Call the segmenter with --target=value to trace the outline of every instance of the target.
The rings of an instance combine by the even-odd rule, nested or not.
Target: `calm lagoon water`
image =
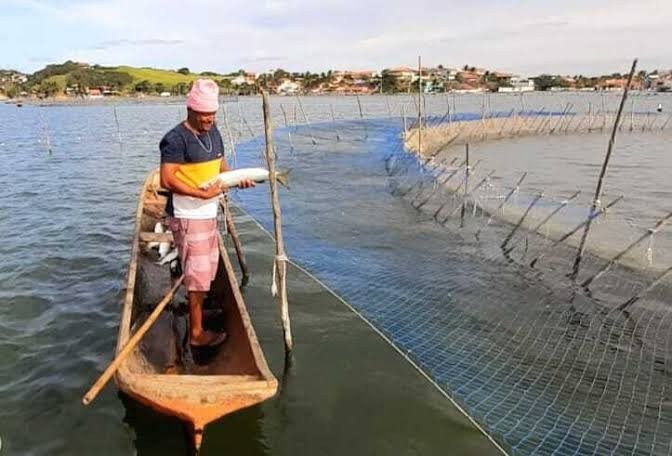
[[[383,159],[398,142],[401,108],[412,110],[412,97],[362,97],[364,116],[379,118],[362,125],[354,97],[319,97],[302,99],[306,117],[293,98],[272,98],[275,125],[307,120],[323,126],[294,130],[291,145],[285,131],[278,131],[280,165],[294,168],[291,191],[282,194],[289,254],[352,304],[487,428],[505,449],[521,455],[536,449],[572,449],[580,443],[611,442],[620,425],[636,426],[615,412],[606,424],[591,423],[584,406],[595,392],[568,395],[566,387],[589,380],[561,352],[582,339],[566,323],[566,299],[548,291],[554,287],[480,254],[473,242],[428,220],[390,192]],[[158,165],[157,141],[184,115],[181,104],[124,103],[75,106],[0,106],[0,178],[7,190],[0,207],[0,360],[0,434],[6,454],[183,454],[185,442],[178,422],[157,415],[118,395],[110,386],[89,409],[80,406],[80,396],[109,361],[114,347],[138,191],[147,172]],[[275,305],[268,294],[272,246],[254,223],[242,215],[240,228],[255,271],[246,299],[272,369],[286,387],[277,399],[220,421],[208,429],[202,454],[345,454],[446,454],[447,448],[462,454],[482,454],[497,451],[434,387],[346,307],[297,270],[292,270],[290,290],[297,348],[294,365],[284,373]],[[539,189],[561,196],[579,186],[592,187],[606,142],[602,136],[559,136],[484,143],[473,150],[503,183],[512,182],[522,170],[530,170],[529,192]],[[616,215],[638,230],[668,209],[669,133],[622,136],[607,191],[628,193],[631,205]],[[450,106],[458,112],[479,112],[485,102],[490,110],[562,108],[568,99],[577,107],[601,103],[600,95],[532,94],[523,96],[432,96],[427,99],[428,112],[440,115]],[[240,164],[260,163],[260,98],[244,98],[225,105]],[[262,188],[235,196],[239,204],[268,227],[267,196]],[[651,110],[660,102],[672,109],[672,97],[640,96],[636,105]],[[562,371],[547,370],[555,362],[577,375],[573,383],[560,385]],[[592,409],[608,407],[611,396],[603,394]],[[610,94],[604,104],[614,108],[619,97]],[[339,123],[328,127],[331,105]],[[584,428],[593,429],[598,437],[582,438]],[[548,346],[555,337],[571,342]],[[558,442],[553,431],[572,438]],[[616,355],[613,366],[629,365]],[[664,423],[658,435],[672,434]],[[522,348],[539,344],[539,352]],[[536,330],[520,329],[526,321]]]

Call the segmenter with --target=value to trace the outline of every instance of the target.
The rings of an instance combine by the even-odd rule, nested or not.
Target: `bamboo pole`
[[[615,141],[617,129],[628,94],[637,63],[637,59],[634,59],[632,65],[629,75],[626,87],[625,87],[611,134],[606,154],[598,180],[593,201],[591,206],[590,213],[594,213],[599,204],[602,193],[602,189],[607,169]],[[570,277],[574,280],[578,275],[582,258],[585,252],[586,242],[591,226],[592,219],[588,219],[588,222],[585,226]]]
[[[602,108],[603,120],[601,128],[601,132],[603,132],[606,127],[607,112],[606,111],[605,102],[604,91],[601,91],[601,104]],[[627,88],[625,91],[627,92]]]
[[[519,190],[520,186],[525,179],[528,173],[524,172],[517,182],[516,186],[511,189],[504,199],[496,209],[494,212],[498,212],[503,209],[505,205],[514,194]],[[474,236],[478,239],[483,229],[481,226]],[[486,223],[486,227],[491,223],[493,216],[491,215]]]
[[[225,222],[227,230],[231,237],[242,274],[241,284],[241,288],[246,286],[249,282],[250,276],[249,268],[248,268],[240,239],[231,213],[228,206],[228,195],[224,195],[224,199],[220,200],[220,205],[223,211],[225,218]]]
[[[313,145],[317,145],[317,143],[313,135],[311,127],[304,109],[300,98],[298,94],[297,93],[296,98],[298,102],[298,105],[304,118],[305,123],[306,123],[311,141]]]
[[[43,130],[45,137],[45,146],[49,155],[53,154],[52,153],[51,141],[47,121],[44,116],[40,115],[40,116],[42,123]]]
[[[291,134],[291,130],[289,127],[287,114],[285,110],[284,105],[280,104],[281,110],[283,115],[285,128],[287,129],[288,137],[288,138],[290,145],[291,150],[295,149],[294,148],[294,147]]]
[[[411,203],[416,209],[419,209],[429,202],[429,201],[439,190],[442,186],[437,186],[437,188],[426,197],[420,204],[416,205],[415,203],[418,198],[421,194],[422,190],[416,195],[416,199]],[[463,199],[466,198],[466,193],[468,188],[468,176],[465,175],[465,177],[455,189],[453,193],[458,194],[466,182],[467,186],[465,186],[465,191]],[[482,160],[478,160],[468,171],[465,167],[465,172],[469,173],[474,171],[478,166]],[[442,177],[445,172],[438,176],[437,177],[437,181],[438,183],[438,178]],[[465,161],[463,164],[467,163]]]
[[[121,135],[120,130],[120,126],[117,113],[116,105],[117,104],[113,105],[113,110],[115,121],[117,133],[117,137],[119,145],[120,153],[123,152],[123,148]]]
[[[606,212],[609,209],[623,199],[623,196],[619,196],[611,202],[606,206],[590,214],[585,220],[570,231],[557,240],[552,243],[550,247],[546,249],[530,263],[530,267],[534,267],[539,260],[544,257],[548,250],[556,246],[573,235],[581,229],[590,223],[595,219]]]
[[[336,120],[333,105],[334,104],[330,104],[330,109],[332,121],[333,125],[334,123],[334,128],[337,141],[340,141],[340,137],[336,128],[336,124],[335,126]]]
[[[538,232],[541,228],[544,225],[555,215],[562,209],[567,206],[569,202],[576,198],[581,192],[577,190],[575,193],[565,200],[563,201],[546,217],[535,227],[532,230],[532,232]]]
[[[630,306],[638,301],[643,296],[658,285],[672,270],[672,266],[665,270],[650,284],[645,288],[632,297],[627,301],[617,307],[617,309],[623,311]]]
[[[145,334],[156,321],[164,309],[171,301],[174,295],[184,279],[184,275],[181,275],[176,281],[165,296],[139,328],[128,341],[112,362],[100,376],[84,396],[82,400],[83,405],[87,405],[93,401],[112,376],[137,345]]]
[[[273,283],[276,284],[276,273],[279,284],[280,316],[282,320],[285,352],[290,353],[293,347],[293,342],[292,338],[287,296],[286,279],[287,259],[284,248],[284,242],[282,234],[281,211],[279,200],[275,171],[275,157],[273,145],[273,139],[272,120],[270,112],[270,105],[267,91],[262,91],[263,111],[266,144],[265,151],[269,172],[269,180],[274,223],[274,228],[276,244],[276,256],[274,260]]]
[[[470,170],[469,151],[469,145],[468,142],[465,146],[465,164],[466,162],[465,171],[465,186],[463,202],[461,206],[460,219],[460,228],[464,228],[464,217],[466,209],[466,199],[468,188],[468,182]]]
[[[532,209],[543,196],[543,192],[539,192],[535,197],[528,206],[523,214],[520,218],[517,223],[512,230],[507,236],[500,246],[501,249],[504,250],[509,242],[513,237],[518,230],[520,228]],[[511,251],[509,250],[504,252],[507,254]]]
[[[499,138],[503,137],[503,133],[509,119],[514,118],[514,129],[515,127],[515,109],[512,108],[502,123],[502,125],[498,134]]]
[[[549,129],[549,134],[553,134],[553,133],[564,120],[565,115],[568,113],[571,108],[571,103],[567,103],[564,108],[558,121],[554,125],[553,127]]]
[[[224,123],[225,130],[227,137],[227,141],[228,141],[234,168],[237,166],[237,157],[234,144],[233,137],[228,120],[228,115],[225,104],[223,104],[222,111]]]
[[[671,212],[657,222],[655,226],[642,235],[625,249],[611,259],[596,273],[581,284],[582,287],[587,287],[595,280],[605,273],[614,264],[626,254],[642,242],[657,233],[660,228],[672,217],[672,212]]]
[[[670,114],[665,122],[661,127],[660,130],[663,131],[670,121],[671,119],[672,121],[672,114]]]
[[[494,169],[476,185],[471,191],[472,194],[477,191],[480,187],[486,183],[495,172]],[[433,217],[438,223],[438,216],[447,204],[447,202],[443,204],[434,212]],[[446,222],[454,213],[456,209],[448,214],[440,223],[442,224]]]
[[[236,103],[238,110],[238,127],[237,132],[236,132],[239,139],[242,138],[242,133],[244,124],[243,121],[243,117],[242,110],[239,99],[238,98]]]
[[[421,101],[422,83],[422,77],[421,58],[422,57],[418,56],[418,155],[422,156],[422,105]]]
[[[360,98],[358,94],[355,94],[359,112],[364,128],[365,132],[365,136],[364,139],[367,140],[368,138],[368,130],[367,125],[364,119],[363,111]]]

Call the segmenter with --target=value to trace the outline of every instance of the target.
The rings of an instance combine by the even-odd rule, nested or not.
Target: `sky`
[[[187,67],[194,71],[232,72],[242,68],[254,71],[282,68],[292,71],[324,71],[330,69],[374,70],[401,65],[417,65],[417,56],[421,54],[424,66],[461,67],[465,64],[525,75],[548,73],[592,75],[628,71],[633,58],[638,57],[640,69],[672,69],[672,0],[566,0],[562,1],[462,0],[74,0],[0,0],[0,67],[32,72],[52,63],[73,60],[104,65],[131,65],[173,69]]]

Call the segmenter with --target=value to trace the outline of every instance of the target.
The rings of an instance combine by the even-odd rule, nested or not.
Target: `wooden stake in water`
[[[576,191],[575,193],[565,200],[561,202],[558,206],[535,227],[532,230],[532,232],[537,232],[555,215],[562,209],[566,206],[582,192]]]
[[[280,312],[283,328],[285,352],[288,353],[292,351],[293,346],[287,296],[286,279],[287,264],[288,260],[285,253],[282,232],[281,211],[275,174],[275,155],[273,145],[273,137],[272,120],[270,112],[270,105],[267,91],[262,91],[263,113],[265,132],[265,138],[266,142],[265,153],[269,171],[269,180],[273,213],[275,238],[276,242],[276,256],[274,262],[273,283],[276,284],[276,276],[279,283],[279,287],[278,294],[280,302]]]
[[[287,129],[288,136],[288,140],[290,144],[290,150],[294,150],[294,147],[291,134],[291,130],[289,127],[288,118],[285,110],[284,105],[280,104],[281,110],[283,115],[285,128]]]
[[[43,129],[45,137],[45,144],[48,154],[50,155],[52,154],[52,150],[50,137],[48,125],[47,121],[42,115],[41,117],[43,125]]]
[[[335,127],[336,121],[333,105],[331,103],[330,105],[330,109],[332,121],[333,125],[334,123],[334,128],[337,141],[340,141],[340,137],[337,131],[336,130],[336,125]]]
[[[530,267],[534,267],[537,262],[544,257],[549,250],[556,246],[560,243],[564,241],[576,233],[582,228],[586,226],[590,223],[595,219],[605,213],[609,209],[623,199],[623,196],[619,196],[607,205],[588,215],[588,216],[585,220],[570,231],[557,240],[553,241],[553,243],[539,255],[534,259],[530,262]]]
[[[421,100],[422,86],[422,77],[421,58],[422,57],[418,56],[418,123],[417,127],[418,129],[418,155],[422,156],[422,104]]]
[[[539,192],[535,197],[528,206],[527,208],[512,230],[507,236],[500,246],[501,249],[505,251],[505,254],[508,254],[512,249],[506,250],[507,245],[513,237],[519,228],[520,228],[532,209],[543,196],[543,192]]]
[[[313,135],[312,130],[305,111],[302,104],[301,100],[298,94],[297,93],[296,98],[298,102],[298,105],[304,118],[305,123],[306,123],[311,140],[311,141],[313,145],[317,145],[317,143]]]
[[[360,115],[360,119],[362,120],[365,132],[365,136],[364,139],[367,140],[368,138],[368,130],[366,122],[364,120],[363,110],[362,108],[361,101],[358,94],[355,94],[358,106],[359,113]]]
[[[605,273],[614,264],[635,247],[658,232],[663,225],[672,217],[672,213],[670,213],[658,221],[654,227],[648,230],[626,248],[610,260],[596,273],[581,284],[582,287],[587,287],[595,280]]]
[[[628,79],[619,107],[610,138],[606,154],[599,177],[593,201],[590,210],[590,214],[594,213],[599,205],[602,194],[602,189],[607,169],[615,141],[615,137],[625,103],[627,99],[628,93],[637,64],[637,59],[635,59],[632,64],[631,70]],[[574,279],[578,276],[581,261],[585,252],[586,242],[590,230],[592,219],[589,218],[584,230],[580,243],[578,252],[574,262],[573,269],[570,277]]]
[[[122,138],[121,137],[120,130],[120,126],[117,113],[116,105],[113,105],[113,109],[115,121],[117,132],[118,141],[120,150],[120,152],[123,152]]]
[[[519,190],[520,186],[527,176],[527,172],[524,172],[517,182],[516,186],[512,188],[495,210],[495,213],[499,212],[499,211],[504,209],[504,207],[511,197]],[[483,226],[475,233],[475,237],[478,239],[483,229]],[[486,227],[491,223],[493,216],[491,214],[486,223]]]
[[[237,165],[237,158],[232,134],[228,120],[228,116],[225,103],[222,108],[222,112],[223,116],[225,130],[230,151],[232,159],[234,169]]]
[[[469,151],[469,145],[468,142],[465,146],[465,157],[466,155],[465,164],[466,162],[465,171],[465,186],[463,202],[461,207],[460,220],[460,228],[464,227],[464,217],[466,209],[466,199],[468,187],[468,182],[470,170]]]
[[[658,285],[672,270],[672,266],[665,270],[650,284],[644,289],[616,308],[619,310],[623,311],[625,310],[640,299],[647,293]]]

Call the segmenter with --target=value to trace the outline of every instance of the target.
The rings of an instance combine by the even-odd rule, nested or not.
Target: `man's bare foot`
[[[219,345],[225,341],[228,335],[224,332],[220,333],[209,331],[202,331],[198,336],[191,335],[190,340],[190,345],[196,347],[215,346]]]

